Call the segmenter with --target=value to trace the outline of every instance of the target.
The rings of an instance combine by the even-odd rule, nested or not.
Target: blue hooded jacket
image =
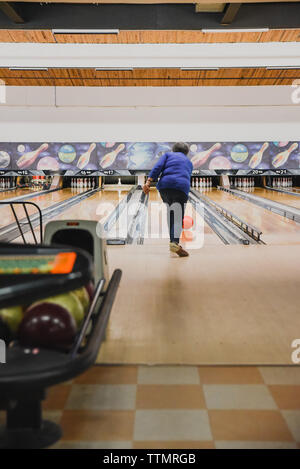
[[[160,175],[161,176],[156,188],[160,191],[163,189],[175,189],[183,192],[188,196],[190,189],[190,179],[193,168],[193,164],[185,154],[180,152],[166,152],[158,161],[151,171],[149,177],[156,181]]]

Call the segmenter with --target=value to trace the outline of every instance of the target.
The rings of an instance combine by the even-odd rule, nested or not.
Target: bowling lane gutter
[[[128,231],[126,241],[127,244],[133,244],[134,241],[141,245],[144,241],[144,235],[146,216],[148,205],[149,198],[149,194],[145,195],[144,191],[141,191],[137,209],[135,213],[132,218]]]
[[[42,210],[43,221],[54,217],[85,199],[93,195],[102,189],[97,188],[92,190],[83,192],[74,196],[64,201],[55,204]],[[0,229],[0,242],[10,242],[19,237],[20,233],[16,222]],[[19,220],[20,225],[21,224],[23,233],[30,231],[30,226],[25,216],[24,218]],[[39,213],[30,216],[31,225],[36,228],[39,224]],[[0,202],[0,208],[2,204],[3,205],[9,205],[9,203],[5,201],[6,202]]]
[[[300,193],[289,191],[290,190],[281,189],[269,186],[263,186],[268,190],[279,192],[288,195],[297,196],[295,197],[300,197]]]
[[[144,244],[144,240],[146,223],[147,213],[148,209],[149,197],[149,192],[144,198],[144,204],[142,214],[140,218],[140,225],[139,232],[139,236],[137,239],[137,244],[141,245]]]
[[[114,225],[115,225],[118,220],[131,199],[138,186],[136,185],[131,188],[132,189],[128,192],[127,196],[122,199],[113,211],[109,216],[103,226],[104,231],[107,233],[107,244],[125,244],[125,239],[115,239],[113,238],[109,239],[109,233],[113,226]]]
[[[111,245],[126,244],[132,244],[135,242],[138,244],[143,244],[144,238],[145,221],[149,196],[145,196],[141,189],[141,186],[135,185],[130,191],[124,199],[123,198],[108,218],[104,225],[104,229],[106,232],[107,244]],[[126,237],[110,237],[110,232],[121,217],[122,216],[126,217],[126,222],[124,226],[128,226]],[[136,204],[136,208],[133,214],[131,216],[129,206]],[[118,224],[122,225],[122,221]]]
[[[58,188],[52,189],[36,192],[32,194],[26,194],[22,196],[14,197],[7,199],[4,200],[4,202],[15,202],[29,199],[43,195],[44,195],[64,189],[60,187]],[[14,188],[17,189],[17,188],[18,187]]]
[[[193,206],[196,211],[203,217],[203,213],[199,206],[204,207],[204,220],[212,229],[216,234],[226,245],[233,244],[240,244],[247,245],[251,244],[256,243],[252,238],[239,230],[236,226],[231,224],[226,218],[218,213],[214,207],[210,205],[208,201],[197,193],[191,188],[189,199]]]
[[[241,190],[225,188],[218,185],[218,189],[226,191],[237,197],[241,198],[245,200],[261,207],[272,212],[287,218],[291,219],[297,223],[300,223],[300,210],[288,205],[273,201],[269,199],[263,197],[250,194]]]

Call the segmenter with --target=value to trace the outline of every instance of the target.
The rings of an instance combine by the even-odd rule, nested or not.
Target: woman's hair
[[[174,152],[178,152],[182,153],[186,155],[188,155],[189,151],[189,147],[186,143],[180,142],[178,142],[173,145],[172,150]]]

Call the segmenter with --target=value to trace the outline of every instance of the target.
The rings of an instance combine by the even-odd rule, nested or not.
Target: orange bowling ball
[[[191,231],[183,231],[181,237],[181,241],[184,242],[189,242],[193,241],[194,237],[194,233]]]
[[[184,229],[188,229],[192,228],[193,224],[193,220],[191,216],[186,215],[185,217],[184,215],[183,222],[183,227]]]

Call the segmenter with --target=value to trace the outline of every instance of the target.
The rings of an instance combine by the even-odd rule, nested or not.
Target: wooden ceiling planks
[[[70,3],[93,4],[95,3],[100,5],[103,4],[162,4],[167,3],[196,4],[209,4],[208,0],[101,0],[97,1],[87,0],[53,0],[45,3]],[[297,2],[300,0],[236,0],[231,0],[230,4],[231,3],[240,3],[244,4],[251,3],[282,3]],[[22,0],[23,3],[40,3],[40,0]],[[223,0],[213,0],[212,4],[222,3],[225,1]],[[2,2],[6,0],[0,0]]]
[[[0,29],[0,42],[17,43],[56,43],[55,38],[51,30],[8,30]]]
[[[4,81],[7,86],[100,86],[102,87],[107,86],[232,86],[291,85],[294,80],[300,80],[300,69],[290,69],[270,70],[263,68],[254,68],[222,68],[218,70],[201,70],[159,69],[110,70],[96,70],[92,68],[51,68],[47,70],[11,70],[7,68],[0,68],[0,79]]]
[[[0,30],[0,42],[6,43],[58,43],[65,44],[69,43],[88,44],[141,44],[178,43],[186,44],[189,43],[228,43],[251,42],[289,42],[300,41],[300,29],[277,29],[264,32],[240,32],[204,33],[199,30],[131,30],[130,31],[122,30],[117,34],[58,34],[54,35],[51,30]]]

